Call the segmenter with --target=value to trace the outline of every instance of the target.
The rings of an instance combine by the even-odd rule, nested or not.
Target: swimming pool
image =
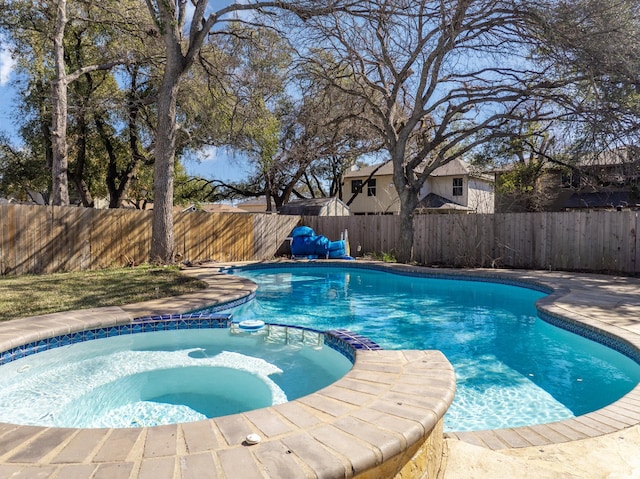
[[[261,319],[322,329],[346,328],[370,338],[387,349],[440,349],[456,368],[457,384],[456,399],[445,417],[445,428],[449,431],[462,431],[505,428],[545,423],[575,417],[603,407],[628,393],[640,381],[640,366],[630,358],[601,344],[553,326],[538,317],[535,301],[545,296],[545,292],[513,285],[455,279],[440,279],[402,275],[362,268],[307,266],[278,266],[237,269],[228,271],[256,281],[259,286],[255,300],[230,310],[236,319]]]
[[[324,344],[324,334],[295,328],[287,329],[275,327],[251,334],[228,328],[204,329],[175,329],[131,334],[133,328],[142,328],[143,324],[134,324],[121,335],[63,345],[0,365],[0,421],[28,425],[89,428],[112,428],[141,427],[190,422],[237,413],[283,403],[311,393],[339,379],[352,367],[351,361],[341,353]],[[149,322],[155,328],[160,322]]]

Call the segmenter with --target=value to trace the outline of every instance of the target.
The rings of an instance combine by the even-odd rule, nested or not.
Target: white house
[[[466,162],[456,159],[434,170],[428,178],[420,192],[420,201],[416,213],[494,213],[494,180],[492,176],[474,172]],[[350,205],[351,213],[355,215],[378,214],[398,214],[400,210],[400,202],[393,183],[393,163],[389,161],[385,163],[349,171],[344,175],[342,189],[342,199],[348,202],[354,193],[359,192]],[[363,186],[368,177],[372,177],[363,188]]]

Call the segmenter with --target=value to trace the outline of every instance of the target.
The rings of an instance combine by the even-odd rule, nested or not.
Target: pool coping
[[[412,351],[368,351],[357,353],[356,367],[340,382],[302,400],[294,401],[265,415],[264,410],[214,420],[153,428],[106,430],[76,430],[0,424],[0,476],[26,470],[51,471],[51,477],[87,477],[109,469],[111,477],[189,477],[185,471],[214,470],[221,478],[236,460],[262,469],[262,477],[266,477],[259,455],[266,461],[285,450],[287,460],[269,465],[282,471],[294,464],[315,477],[350,477],[385,458],[429,427],[453,397],[456,384],[446,379],[453,374],[444,357],[436,352]],[[546,288],[553,292],[538,302],[538,309],[551,317],[606,333],[640,352],[640,281],[636,278],[547,271],[500,270],[457,270],[357,261],[350,266],[388,269],[405,274],[426,274],[437,277],[465,277],[524,283]],[[221,263],[186,269],[186,273],[207,281],[210,287],[203,291],[175,298],[165,298],[127,306],[84,310],[22,319],[0,324],[0,351],[52,335],[128,322],[140,316],[191,311],[213,303],[239,300],[255,292],[255,284],[240,278],[218,273]],[[447,433],[446,436],[491,449],[516,448],[566,442],[604,435],[640,424],[640,385],[606,408],[573,419],[536,426],[485,431]],[[268,440],[256,447],[242,446],[241,439],[258,428]],[[436,407],[424,407],[429,394],[441,396]],[[422,386],[416,384],[419,378],[435,384],[434,388]],[[291,425],[304,426],[302,432],[292,433]],[[383,377],[388,379],[384,387],[377,382]],[[322,261],[326,265],[345,262]],[[272,454],[262,453],[258,450],[270,450]],[[170,476],[159,471],[173,471]]]

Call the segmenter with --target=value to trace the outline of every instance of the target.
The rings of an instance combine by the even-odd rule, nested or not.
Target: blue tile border
[[[217,303],[217,304],[203,308],[200,308],[191,312],[190,314],[197,314],[206,311],[207,314],[211,313],[215,313],[239,306],[254,299],[256,295],[256,292],[253,292],[241,298],[226,302]]]
[[[382,348],[376,343],[365,337],[345,329],[338,329],[325,331],[325,344],[340,352],[345,356],[350,359],[352,363],[355,363],[355,355],[357,350],[381,350]]]
[[[629,342],[618,336],[605,330],[559,315],[554,315],[548,312],[538,310],[538,316],[545,322],[603,345],[620,353],[640,364],[640,349]]]
[[[80,331],[50,337],[22,345],[0,352],[0,365],[34,354],[48,350],[87,341],[115,336],[134,334],[152,331],[180,329],[228,328],[231,321],[231,315],[209,314],[185,315],[173,315],[153,316],[137,318],[130,323]]]
[[[187,329],[217,329],[230,328],[233,322],[231,314],[193,313],[181,314],[146,316],[133,319],[131,323],[92,329],[54,336],[28,343],[0,352],[0,365],[6,364],[21,358],[52,349],[77,343],[110,337],[148,332],[180,330]],[[364,337],[345,330],[339,330],[323,332],[310,328],[273,323],[266,323],[267,325],[299,330],[305,330],[324,335],[324,344],[342,354],[353,363],[355,362],[355,350],[360,349],[380,349],[378,345]]]

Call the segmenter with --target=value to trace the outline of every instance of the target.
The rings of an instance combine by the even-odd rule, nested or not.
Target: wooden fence
[[[416,261],[423,264],[462,267],[500,267],[640,274],[640,213],[632,211],[616,212],[519,213],[484,215],[418,215],[415,219],[414,255]],[[131,210],[103,210],[69,207],[0,205],[0,274],[46,273],[92,269],[148,262],[151,239],[152,212]],[[286,243],[285,239],[302,218],[295,216],[193,212],[175,214],[174,227],[176,251],[184,261],[237,261],[270,259]],[[394,253],[398,251],[399,231],[399,216],[349,216],[345,217],[303,217],[302,222],[332,240],[339,239],[342,232],[348,230],[352,256],[360,256],[366,253]]]
[[[594,212],[522,213],[479,215],[416,215],[415,220],[414,254],[416,261],[422,264],[461,267],[499,267],[616,273],[635,275],[640,274],[640,213],[633,211],[598,211]],[[338,239],[344,230],[348,230],[352,256],[367,253],[396,253],[399,239],[399,216],[351,216],[335,218],[303,217],[303,223],[331,239]]]
[[[85,270],[148,262],[151,242],[152,211],[122,210],[105,210],[71,207],[0,205],[0,274],[51,273],[55,272]],[[185,212],[174,215],[175,249],[182,261],[235,261],[271,259],[301,218],[297,216],[289,216],[193,212]]]

